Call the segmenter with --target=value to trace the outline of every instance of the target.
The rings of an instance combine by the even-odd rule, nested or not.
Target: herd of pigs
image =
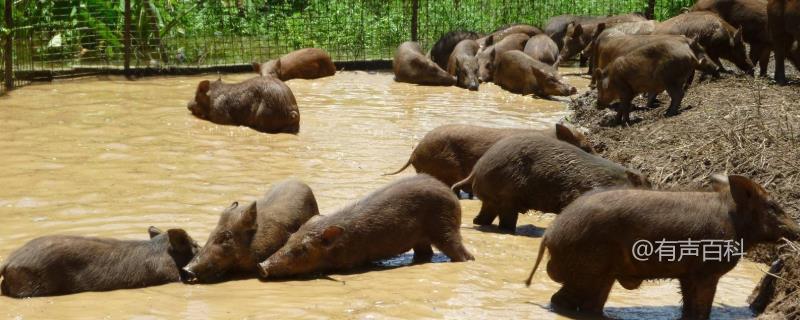
[[[312,189],[295,179],[276,183],[261,199],[245,205],[235,202],[225,209],[202,249],[183,229],[149,229],[150,241],[132,241],[72,236],[46,236],[34,239],[8,256],[0,270],[2,294],[14,297],[32,297],[149,286],[178,281],[195,284],[251,277],[271,279],[349,270],[412,250],[414,263],[431,262],[434,247],[455,262],[475,259],[462,242],[460,192],[479,197],[482,207],[472,223],[489,226],[499,217],[499,230],[514,234],[519,214],[532,210],[559,214],[544,234],[530,280],[548,250],[547,275],[563,286],[550,298],[554,309],[600,317],[614,281],[633,291],[645,280],[669,278],[680,279],[684,319],[705,319],[709,316],[718,280],[735,266],[738,260],[705,262],[696,256],[673,262],[633,260],[631,249],[636,241],[703,239],[743,241],[745,248],[786,238],[800,240],[800,228],[760,184],[739,175],[710,177],[712,191],[654,190],[644,174],[597,156],[583,133],[563,123],[545,130],[490,128],[471,125],[445,125],[426,133],[398,173],[413,165],[418,175],[397,180],[332,214],[320,215]],[[752,74],[752,60],[758,60],[764,76],[771,51],[777,56],[776,79],[783,83],[783,57],[799,63],[796,40],[800,33],[797,1],[770,1],[762,0],[700,0],[692,10],[659,24],[636,14],[606,17],[559,16],[551,19],[544,32],[534,26],[519,24],[503,27],[487,35],[463,31],[447,32],[426,56],[416,42],[401,43],[394,57],[395,80],[425,85],[455,85],[476,91],[481,82],[491,81],[512,92],[544,96],[576,94],[576,89],[564,83],[556,70],[559,63],[581,53],[588,63],[599,94],[599,105],[608,106],[618,99],[618,121],[627,122],[633,97],[642,93],[654,96],[666,89],[673,101],[667,113],[673,116],[696,70],[717,77],[724,69],[719,59],[731,60],[741,70]],[[195,117],[220,124],[243,125],[267,133],[299,133],[300,113],[294,96],[285,82],[295,78],[314,79],[332,75],[337,71],[329,55],[321,49],[302,49],[266,63],[253,65],[258,76],[237,84],[202,81],[187,107]],[[745,54],[745,42],[750,44],[750,54]]]

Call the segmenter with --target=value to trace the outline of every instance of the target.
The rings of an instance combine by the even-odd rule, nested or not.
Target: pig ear
[[[573,35],[576,36],[581,36],[583,33],[583,28],[581,24],[575,24],[574,30],[573,31]]]
[[[719,174],[715,174],[711,176],[711,185],[714,191],[718,192],[722,192],[727,190],[729,188],[729,184],[728,177],[724,175]]]
[[[281,60],[282,59],[278,58],[275,63],[274,66],[273,70],[279,74],[280,74],[281,66]]]
[[[733,38],[734,38],[735,43],[742,43],[743,41],[743,30],[741,26],[735,33]]]
[[[344,231],[343,227],[338,226],[334,225],[328,227],[324,230],[320,236],[322,241],[324,245],[329,245],[333,243]]]
[[[167,232],[170,244],[170,247],[174,250],[183,250],[187,248],[191,248],[191,241],[189,236],[184,229],[168,229]]]
[[[247,227],[252,227],[256,225],[257,217],[257,203],[258,202],[254,201],[242,212],[242,216],[241,220],[243,225]]]
[[[253,69],[257,74],[261,74],[261,64],[257,62],[252,62],[252,65]]]
[[[629,181],[630,181],[632,186],[637,187],[648,187],[650,186],[650,182],[648,180],[643,174],[631,171],[632,170],[626,170],[626,174]]]
[[[488,47],[494,44],[494,36],[490,34],[484,42],[484,46],[487,47]]]
[[[161,230],[153,226],[150,226],[148,229],[149,236],[151,239],[161,234],[162,232]]]
[[[578,143],[578,139],[570,128],[560,123],[556,123],[556,136],[558,140],[564,141],[574,145]]]
[[[208,80],[204,80],[199,83],[197,90],[198,93],[202,93],[207,95],[207,94],[210,89],[210,81]]]
[[[593,37],[595,39],[606,29],[606,25],[604,22],[598,24],[594,34]]]
[[[492,61],[492,64],[495,59],[496,57],[496,52],[495,48],[492,48],[490,52],[490,61]]]
[[[758,184],[746,177],[737,175],[729,175],[728,179],[730,186],[730,191],[735,203],[739,206],[747,208],[752,206],[756,202],[760,202],[768,196],[768,193]]]

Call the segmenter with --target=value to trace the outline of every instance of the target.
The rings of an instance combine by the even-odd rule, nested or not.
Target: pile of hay
[[[743,175],[750,177],[765,187],[790,215],[800,222],[800,91],[797,84],[781,87],[766,80],[743,76],[728,76],[722,79],[696,84],[688,92],[678,116],[666,118],[664,114],[669,103],[669,96],[660,96],[661,108],[634,111],[631,116],[633,123],[629,126],[612,126],[614,111],[595,109],[596,92],[588,92],[570,103],[573,113],[569,121],[589,129],[588,136],[602,156],[639,170],[648,175],[658,189],[695,189],[708,188],[710,175],[718,173]],[[779,252],[773,246],[756,250],[749,258],[769,264],[780,254],[789,255],[781,272],[796,287],[800,283],[800,252]],[[782,304],[794,305],[793,309],[781,309],[791,314],[800,306],[800,293],[795,292],[782,300]],[[644,107],[644,100],[638,97],[635,104]],[[781,307],[769,305],[768,311]]]

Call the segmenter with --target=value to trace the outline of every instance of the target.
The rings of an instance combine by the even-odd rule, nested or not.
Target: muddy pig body
[[[511,35],[519,33],[532,37],[539,34],[543,34],[543,31],[537,27],[525,24],[510,24],[498,28],[490,34],[484,37],[477,40],[481,46],[481,48],[486,48],[499,42]]]
[[[754,63],[758,62],[761,76],[766,76],[772,48],[772,43],[770,35],[768,31],[767,0],[700,0],[690,9],[693,11],[710,11],[715,13],[735,28],[742,28],[743,40],[750,45],[749,59]]]
[[[562,49],[564,37],[567,31],[567,27],[571,24],[583,24],[602,20],[603,17],[597,16],[588,16],[566,15],[560,15],[548,19],[545,25],[546,26],[544,32],[553,39],[553,41],[557,44],[559,51]]]
[[[617,37],[624,35],[650,35],[655,31],[656,22],[651,20],[645,21],[620,23],[611,27],[606,27],[605,24],[601,24],[597,27],[590,43],[587,47],[585,54],[589,57],[589,74],[592,75],[597,63],[597,53],[599,43],[606,39]]]
[[[544,34],[540,34],[532,37],[528,40],[524,48],[523,52],[533,58],[539,61],[557,68],[556,62],[558,55],[558,48],[556,43],[548,36]]]
[[[456,77],[456,86],[468,89],[472,91],[477,91],[479,86],[478,71],[478,60],[476,56],[479,46],[475,40],[467,39],[460,42],[455,47],[449,59],[447,67],[448,73]]]
[[[329,54],[322,49],[314,48],[305,48],[288,53],[278,59],[268,61],[265,63],[253,63],[254,71],[262,76],[271,75],[276,77],[283,81],[287,81],[293,79],[315,79],[335,75],[336,68]]]
[[[555,308],[567,311],[578,311],[600,317],[613,284],[616,280],[627,290],[636,289],[645,280],[678,279],[683,297],[682,319],[708,319],[719,278],[735,267],[739,259],[737,255],[760,243],[777,242],[783,237],[798,239],[800,228],[779,206],[760,185],[742,176],[718,177],[714,179],[714,192],[684,192],[641,190],[607,190],[590,193],[574,201],[554,220],[545,233],[533,273],[540,262],[545,250],[551,254],[546,269],[551,279],[562,284],[562,288],[552,296],[551,301]],[[683,257],[672,260],[666,248],[663,260],[655,254],[648,256],[634,256],[633,252],[641,240],[656,245],[661,241],[676,242],[694,240],[705,249],[684,256],[684,246],[678,244],[675,249]],[[732,241],[730,255],[721,255],[727,250],[723,244],[711,245],[711,250],[721,247],[718,260],[704,260],[706,241]]]
[[[785,67],[785,58],[793,58],[792,51],[792,47],[795,42],[800,41],[800,2],[793,0],[769,0],[767,9],[768,17],[768,29],[770,33],[773,44],[773,48],[775,55],[775,80],[780,84],[786,84]],[[792,60],[797,68],[800,61]]]
[[[754,68],[752,62],[747,54],[743,38],[743,31],[732,26],[715,13],[707,11],[695,11],[681,14],[658,24],[654,34],[664,34],[683,35],[689,38],[696,38],[705,49],[709,57],[718,67],[720,71],[726,70],[719,59],[724,59],[732,62],[741,70],[747,73],[752,73]]]
[[[557,124],[551,128],[542,130],[511,128],[494,128],[470,125],[444,125],[436,128],[427,133],[414,149],[406,164],[399,170],[390,174],[398,174],[410,166],[414,167],[418,173],[425,173],[430,175],[450,186],[468,177],[475,164],[492,145],[503,139],[517,134],[540,133],[574,145],[589,153],[594,153],[594,149],[588,139],[579,131],[564,124]],[[471,185],[464,185],[463,190],[468,193],[472,192]]]
[[[143,241],[128,241],[115,239],[59,235],[36,238],[10,254],[0,269],[2,280],[0,287],[3,295],[17,298],[60,295],[91,291],[104,291],[146,287],[181,281],[180,268],[190,261],[199,248],[191,237],[182,229],[171,229],[163,233],[156,228],[150,227],[149,232],[152,239]]]
[[[480,82],[488,82],[492,81],[496,64],[502,54],[508,51],[517,50],[522,51],[530,37],[526,34],[522,33],[516,33],[507,36],[499,42],[483,50],[478,52],[477,58],[479,67],[478,75]]]
[[[597,108],[607,108],[615,101],[619,100],[617,107],[617,122],[621,124],[630,122],[630,115],[633,97],[641,93],[646,93],[652,96],[666,90],[672,100],[667,112],[667,116],[677,115],[679,107],[685,94],[688,81],[693,77],[695,69],[702,64],[697,58],[689,45],[681,40],[660,39],[639,47],[624,56],[616,58],[603,69],[596,69],[594,76],[596,80],[598,92]]]
[[[319,214],[317,203],[310,187],[304,183],[296,180],[288,180],[276,184],[260,199],[248,205],[240,206],[236,201],[223,212],[216,227],[210,235],[207,242],[192,261],[184,269],[189,283],[224,281],[228,276],[237,277],[256,277],[258,273],[257,264],[265,260],[285,244],[291,234],[297,231],[306,221]]]
[[[500,219],[499,227],[502,231],[515,232],[518,215],[531,209],[551,213],[558,213],[571,202],[582,194],[594,188],[616,186],[649,187],[651,183],[640,173],[626,168],[616,163],[586,152],[575,146],[541,134],[532,133],[512,136],[497,142],[477,161],[469,177],[454,185],[453,190],[470,184],[475,194],[482,202],[481,210],[472,222],[478,225],[490,225],[498,215]]]
[[[440,37],[431,49],[430,54],[430,59],[442,69],[447,69],[448,67],[450,58],[457,45],[464,40],[475,40],[480,37],[478,33],[470,31],[451,31]]]
[[[237,125],[246,126],[265,133],[288,133],[295,134],[299,132],[300,113],[294,96],[290,88],[277,78],[260,76],[234,84],[227,84],[219,80],[212,82],[205,80],[198,85],[194,100],[189,102],[188,108],[195,117],[215,123],[225,125]]]
[[[577,93],[577,89],[567,84],[554,67],[539,61],[518,50],[512,50],[502,54],[496,65],[494,76],[494,82],[501,87],[511,92],[525,95],[532,94],[543,97],[556,96],[569,96]]]
[[[316,272],[341,271],[360,267],[370,262],[391,257],[414,249],[414,262],[430,262],[433,255],[432,246],[437,248],[454,262],[473,260],[472,256],[463,245],[460,232],[461,209],[458,200],[448,187],[429,175],[423,174],[398,180],[374,192],[333,214],[312,220],[302,226],[300,230],[292,235],[286,245],[260,265],[262,277],[285,277]]]
[[[394,79],[398,82],[403,82],[422,85],[431,85],[450,86],[455,84],[455,77],[452,76],[424,55],[418,43],[409,41],[400,45],[395,52],[393,63]]]
[[[607,28],[623,23],[630,22],[646,21],[647,19],[638,14],[628,14],[608,17],[600,19],[582,23],[577,22],[569,24],[566,29],[565,34],[562,41],[563,45],[559,54],[558,62],[567,61],[588,48],[597,29],[601,24]],[[587,62],[588,56],[581,57],[581,67]]]

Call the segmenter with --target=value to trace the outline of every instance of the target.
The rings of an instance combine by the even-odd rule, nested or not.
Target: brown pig
[[[483,49],[485,48],[497,43],[498,43],[507,37],[514,34],[520,33],[528,35],[530,37],[532,37],[539,34],[543,34],[543,31],[537,27],[525,24],[511,24],[500,27],[487,36],[484,37],[477,40]]]
[[[646,21],[646,18],[638,14],[627,14],[625,15],[613,16],[581,23],[579,22],[572,23],[567,26],[565,34],[562,41],[563,45],[559,55],[558,62],[566,61],[587,49],[595,33],[597,27],[602,24],[606,27],[611,27],[618,24],[629,22]],[[581,58],[581,65],[584,65],[588,57]]]
[[[398,82],[403,82],[422,85],[433,85],[450,86],[455,84],[455,77],[452,76],[424,55],[418,43],[409,41],[401,44],[395,52],[393,63],[394,79]]]
[[[319,214],[317,203],[313,193],[309,186],[297,180],[288,180],[276,184],[261,199],[246,206],[240,206],[235,202],[223,212],[216,227],[210,235],[205,245],[184,269],[188,283],[223,281],[228,275],[236,277],[254,277],[258,275],[257,264],[270,256],[285,244],[291,234],[297,231],[306,221]]]
[[[427,133],[414,149],[405,165],[401,169],[386,175],[393,175],[401,172],[412,165],[418,173],[426,173],[436,178],[450,186],[468,177],[475,164],[491,146],[504,138],[519,134],[540,133],[574,145],[589,153],[594,153],[594,149],[589,141],[580,131],[563,124],[556,124],[553,128],[541,130],[510,128],[494,128],[469,125],[444,125],[436,128]],[[465,185],[463,190],[471,194],[471,185]],[[455,190],[457,194],[461,190]]]
[[[226,125],[241,125],[266,133],[290,133],[295,134],[299,132],[300,115],[296,100],[290,88],[277,78],[260,76],[234,84],[227,84],[219,80],[212,82],[207,80],[201,81],[197,88],[194,100],[188,103],[188,108],[195,117],[215,123]]]
[[[507,36],[502,40],[484,50],[478,52],[477,58],[479,67],[478,75],[480,82],[487,82],[492,81],[495,67],[499,58],[504,52],[514,50],[523,50],[527,42],[530,37],[526,34],[520,33],[516,33]]]
[[[262,278],[285,277],[310,273],[349,270],[377,260],[388,258],[414,249],[414,262],[430,262],[433,255],[432,246],[437,248],[455,263],[474,259],[463,245],[460,231],[461,211],[458,199],[444,184],[430,176],[422,174],[398,180],[374,192],[333,214],[314,219],[303,225],[280,250],[259,264]]]
[[[611,27],[606,27],[605,23],[601,23],[597,27],[590,43],[587,47],[584,53],[589,59],[589,75],[593,74],[594,69],[597,62],[597,48],[599,43],[605,39],[616,37],[623,35],[650,35],[655,31],[656,22],[651,20],[645,21],[620,23]]]
[[[440,68],[444,69],[448,68],[449,61],[456,46],[464,40],[475,40],[480,37],[477,33],[470,31],[450,31],[439,38],[430,51],[430,57],[433,62],[437,64]]]
[[[678,279],[683,297],[682,319],[708,320],[719,279],[737,265],[739,254],[760,243],[777,242],[783,237],[797,240],[800,236],[800,227],[781,208],[760,185],[743,176],[732,175],[727,177],[715,176],[714,192],[688,192],[637,190],[608,190],[592,192],[577,199],[564,210],[547,229],[543,237],[536,263],[527,281],[528,285],[546,250],[550,253],[547,269],[548,276],[563,286],[551,298],[552,305],[559,310],[585,313],[597,317],[602,316],[604,306],[615,280],[628,290],[636,289],[645,280]],[[646,253],[646,242],[657,248],[661,241],[666,241],[665,254],[660,257],[656,250]],[[692,248],[679,242],[695,241],[696,254],[684,254],[683,248]],[[670,248],[676,248],[674,260],[668,253]],[[712,255],[707,255],[706,246],[710,247]],[[643,255],[633,253],[635,249]]]
[[[453,191],[470,184],[475,194],[482,202],[481,210],[472,222],[478,225],[490,225],[498,215],[500,229],[511,233],[515,232],[518,215],[531,209],[551,213],[558,213],[571,202],[582,194],[594,188],[616,186],[650,187],[649,180],[640,173],[595,155],[590,154],[575,146],[542,134],[533,133],[516,135],[503,139],[493,145],[476,163],[469,177],[453,185]]]
[[[662,34],[683,35],[689,38],[697,38],[699,42],[705,49],[709,57],[718,67],[720,71],[726,71],[721,63],[720,58],[733,62],[737,67],[748,74],[752,74],[754,66],[747,54],[743,38],[743,30],[735,28],[715,13],[707,11],[695,11],[681,14],[658,24],[654,34]]]
[[[336,68],[329,54],[322,49],[314,48],[306,48],[291,52],[277,59],[260,64],[254,62],[253,67],[255,72],[263,76],[267,75],[271,75],[276,77],[283,81],[299,78],[300,79],[314,79],[335,75]]]
[[[577,89],[567,84],[553,66],[543,63],[518,50],[506,51],[501,55],[495,67],[494,76],[494,82],[501,87],[511,92],[522,94],[534,94],[541,97],[558,96],[569,96],[577,93]]]
[[[475,40],[466,39],[458,43],[450,56],[447,68],[448,73],[456,77],[456,85],[462,88],[466,88],[472,91],[477,91],[479,86],[478,73],[478,60],[476,56],[479,46]]]
[[[594,22],[602,20],[604,17],[596,16],[587,16],[565,15],[561,15],[549,18],[545,24],[545,34],[551,37],[558,47],[558,50],[561,50],[563,46],[563,41],[567,31],[567,27],[571,24],[581,24]]]
[[[742,29],[743,40],[750,45],[749,59],[754,63],[759,62],[760,76],[766,76],[772,48],[772,41],[768,29],[767,0],[698,0],[691,9],[693,11],[710,11],[716,13],[728,23],[734,27]]]
[[[548,36],[544,34],[540,34],[530,38],[525,45],[523,52],[533,58],[548,65],[552,65],[557,68],[556,62],[558,54],[558,48],[555,42]]]
[[[785,59],[792,56],[792,47],[795,42],[800,40],[800,1],[792,0],[769,0],[767,9],[768,15],[768,26],[772,41],[775,55],[775,80],[780,84],[786,84],[785,67]],[[794,60],[796,68],[800,62],[800,61]]]
[[[171,229],[164,233],[154,227],[149,227],[150,240],[130,241],[102,238],[59,235],[36,238],[10,254],[0,269],[2,280],[0,287],[3,295],[18,298],[61,295],[90,291],[105,291],[146,287],[181,281],[180,268],[187,264],[199,249],[196,243],[183,229]]]
[[[639,47],[625,55],[617,58],[602,69],[596,69],[594,74],[597,84],[598,94],[597,107],[601,109],[608,107],[616,100],[621,101],[617,107],[617,122],[621,124],[630,123],[630,115],[633,97],[641,93],[646,93],[652,96],[666,90],[671,99],[671,104],[666,113],[667,116],[677,115],[679,107],[685,94],[688,81],[693,77],[695,69],[703,63],[696,56],[689,45],[682,40],[658,39]]]

